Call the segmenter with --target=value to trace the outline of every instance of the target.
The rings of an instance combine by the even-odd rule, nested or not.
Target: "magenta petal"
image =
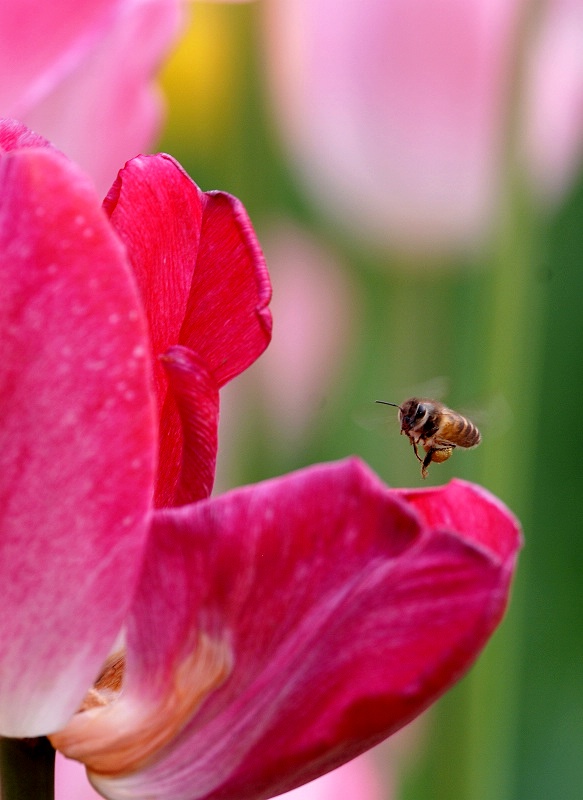
[[[221,192],[203,193],[171,156],[161,154],[156,156],[141,156],[129,162],[120,173],[105,202],[112,224],[124,241],[141,290],[150,325],[154,358],[175,344],[185,345],[205,360],[219,386],[245,370],[264,350],[270,339],[271,319],[267,306],[271,296],[269,279],[262,254],[249,219],[242,205],[236,198]],[[164,400],[166,382],[160,369],[157,373],[159,400]]]
[[[0,533],[0,581],[3,612],[0,618],[0,734],[31,737],[60,727],[78,707],[118,632],[132,595],[148,525],[155,457],[155,419],[151,400],[147,334],[139,300],[121,246],[111,230],[92,187],[71,163],[49,148],[11,151],[0,158],[0,242],[2,281],[0,296]]]
[[[220,387],[242,372],[258,358],[270,341],[272,321],[268,306],[271,296],[271,287],[263,255],[248,216],[241,202],[231,195],[221,192],[209,192],[204,195],[203,221],[199,249],[186,316],[179,341],[193,349],[205,359]]]
[[[137,281],[148,320],[159,409],[163,406],[167,390],[167,377],[159,358],[171,346],[179,343],[180,331],[186,311],[199,244],[202,221],[202,193],[176,162],[166,155],[140,156],[129,161],[119,175],[104,203],[105,210],[110,215],[112,225],[126,246],[129,259]]]
[[[504,611],[520,535],[512,516],[486,494],[475,491],[470,518],[453,527],[443,524],[466,487],[448,486],[442,493],[443,512],[439,527],[430,526],[399,493],[387,489],[357,460],[316,467],[183,508],[158,511],[128,629],[127,683],[107,720],[109,734],[68,753],[88,762],[94,783],[109,799],[163,797],[169,800],[215,800],[264,798],[284,792],[345,762],[402,726],[451,685],[470,666]],[[496,554],[475,538],[473,527],[487,524],[502,543]]]
[[[518,522],[498,499],[481,487],[455,478],[445,486],[409,490],[403,489],[396,490],[422,517],[426,525],[436,528],[442,527],[454,531],[471,530],[472,539],[476,546],[480,546],[488,551],[492,559],[499,559],[502,565],[509,559],[511,564],[516,554],[516,543],[514,533],[518,527]],[[506,530],[499,529],[502,524]]]
[[[272,293],[263,257],[245,210],[236,198],[220,193],[203,193],[170,155],[136,157],[121,171],[104,204],[113,225],[126,245],[142,296],[150,327],[155,380],[163,439],[161,443],[161,465],[156,500],[157,506],[171,502],[177,480],[182,427],[173,398],[168,396],[168,380],[159,358],[177,343],[186,347],[204,364],[210,378],[219,387],[250,365],[266,347],[270,337],[271,319],[267,306]],[[190,495],[182,493],[183,501]]]
[[[175,345],[161,358],[168,375],[173,397],[182,420],[183,434],[181,439],[172,439],[172,431],[160,430],[159,478],[157,505],[181,505],[207,498],[211,493],[214,481],[217,450],[219,400],[218,387],[203,363],[187,348]],[[170,414],[162,414],[163,422],[171,419]],[[167,400],[172,400],[170,393]]]

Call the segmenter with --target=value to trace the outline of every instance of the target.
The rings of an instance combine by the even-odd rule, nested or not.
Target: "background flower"
[[[515,115],[527,146],[525,166],[545,191],[558,197],[568,184],[581,154],[583,134],[583,71],[581,63],[581,3],[557,1],[546,4],[527,30],[525,15],[533,4],[495,0],[451,0],[437,5],[429,0],[411,3],[406,0],[352,0],[339,8],[329,0],[272,0],[266,5],[265,38],[268,76],[279,129],[306,187],[327,213],[333,213],[364,241],[372,239],[383,246],[427,257],[466,251],[484,243],[494,228],[504,183],[508,139]],[[528,56],[521,65],[521,45]]]
[[[154,84],[154,78],[163,58],[168,54],[180,31],[182,0],[97,0],[88,4],[59,0],[41,6],[29,0],[17,0],[3,5],[0,14],[0,116],[18,118],[50,140],[90,174],[101,194],[106,192],[121,165],[137,153],[151,148],[160,129],[162,113],[161,97]]]

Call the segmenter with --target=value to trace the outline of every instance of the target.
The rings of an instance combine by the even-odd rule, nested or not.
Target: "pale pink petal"
[[[127,0],[93,0],[89,4],[72,0],[53,0],[47,3],[39,3],[34,0],[11,0],[0,5],[0,113],[5,116],[22,117],[60,83],[63,79],[95,45],[108,29],[121,9],[127,4]]]
[[[153,85],[155,74],[177,37],[181,27],[182,0],[124,0],[118,7],[108,26],[83,53],[83,58],[37,103],[24,114],[23,119],[31,127],[43,134],[91,175],[99,192],[104,195],[115,177],[120,166],[137,153],[150,150],[159,132],[162,108],[160,95]],[[77,3],[82,9],[93,4]]]
[[[532,173],[533,188],[547,200],[557,200],[570,185],[583,160],[583,3],[579,0],[550,0],[542,4],[537,16],[537,23],[529,49],[525,74],[525,103],[524,128],[526,165]]]
[[[387,794],[386,787],[381,786],[379,775],[370,756],[365,754],[311,782],[280,796],[281,800],[391,800],[391,795]]]
[[[504,145],[507,103],[517,22],[523,5],[522,0],[344,0],[270,0],[266,8],[267,75],[281,133],[306,186],[324,208],[366,241],[415,253],[430,254],[472,246],[489,228],[500,184],[501,150]]]
[[[55,766],[55,800],[99,800],[102,796],[98,794],[88,781],[85,768],[82,764],[76,761],[67,759],[57,752]]]
[[[174,496],[181,466],[182,427],[172,399],[167,400],[167,377],[158,357],[177,344],[187,347],[205,364],[209,374],[219,387],[248,367],[268,345],[271,332],[271,318],[267,307],[271,293],[265,262],[247,214],[239,201],[227,194],[216,192],[203,193],[170,156],[158,155],[132,159],[120,173],[105,202],[112,224],[125,244],[139,285],[150,326],[156,390],[164,435],[160,443],[160,462],[164,468],[160,472],[156,499],[157,505],[165,504]]]
[[[357,460],[323,465],[189,506],[158,511],[128,629],[127,673],[123,692],[112,704],[80,713],[52,741],[67,754],[87,762],[95,785],[113,800],[151,796],[174,800],[224,800],[235,797],[263,799],[290,789],[344,763],[401,727],[458,679],[474,659],[503,614],[520,538],[515,520],[486,494],[458,482],[443,491],[443,509],[435,528],[403,495],[387,489]],[[455,511],[458,501],[468,512],[467,519]]]
[[[137,293],[121,245],[112,232],[89,181],[61,155],[48,148],[33,148],[9,152],[0,158],[0,242],[2,282],[0,297],[0,360],[3,366],[0,381],[0,584],[2,588],[0,695],[0,733],[11,736],[31,736],[48,732],[62,725],[77,708],[116,636],[131,598],[149,521],[155,454],[155,429],[146,328]]]

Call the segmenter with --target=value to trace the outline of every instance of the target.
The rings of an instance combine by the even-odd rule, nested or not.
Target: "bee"
[[[408,437],[413,447],[416,457],[421,464],[421,478],[426,478],[430,462],[441,463],[449,459],[456,447],[469,448],[477,446],[481,440],[481,435],[477,427],[468,419],[435,400],[413,397],[406,400],[400,405],[383,401],[375,402],[393,406],[399,409],[400,432]],[[420,444],[425,452],[425,457],[421,459],[417,448]]]

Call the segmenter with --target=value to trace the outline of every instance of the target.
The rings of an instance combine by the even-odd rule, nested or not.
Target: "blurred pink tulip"
[[[436,255],[472,249],[491,232],[502,189],[503,155],[507,140],[512,85],[516,71],[523,17],[540,4],[529,0],[352,0],[339,4],[329,0],[270,0],[266,8],[266,43],[271,94],[282,135],[311,194],[359,235],[384,246],[419,255]],[[581,48],[581,0],[552,0],[527,48],[528,64],[524,93],[530,100],[524,134],[530,142],[529,168],[540,180],[553,181],[555,195],[564,189],[575,168],[583,133]]]
[[[370,755],[364,755],[351,761],[339,768],[311,782],[280,796],[280,800],[391,800],[392,794],[387,792],[387,788],[382,786],[379,775]]]
[[[524,126],[525,147],[524,152],[525,164],[531,173],[533,189],[546,200],[557,200],[569,186],[583,159],[583,0],[548,0],[539,7],[540,19],[527,55]]]
[[[83,173],[47,142],[18,123],[0,122],[0,325],[0,580],[3,608],[0,618],[0,735],[19,738],[48,734],[57,750],[86,764],[93,785],[110,800],[223,800],[228,797],[261,800],[293,788],[345,763],[402,727],[451,686],[471,665],[504,614],[521,539],[518,523],[499,501],[477,486],[458,481],[430,490],[390,490],[358,459],[320,465],[211,498],[217,447],[219,389],[249,366],[267,346],[271,332],[269,276],[251,224],[239,200],[221,192],[202,192],[169,155],[137,156],[121,170],[103,205]]]
[[[119,166],[135,154],[151,147],[159,129],[161,118],[161,102],[153,82],[157,70],[178,36],[183,0],[94,0],[86,3],[75,0],[52,0],[48,4],[31,0],[14,0],[0,4],[0,116],[18,118],[53,142],[91,175],[99,191],[105,192],[115,177]]]

